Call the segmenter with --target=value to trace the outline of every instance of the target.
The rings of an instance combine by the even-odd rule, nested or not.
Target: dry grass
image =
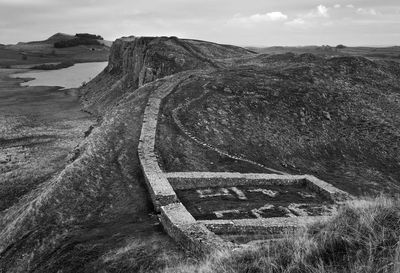
[[[200,273],[237,273],[245,272],[250,273],[267,272],[298,273],[331,273],[335,272],[366,273],[385,273],[400,272],[400,246],[399,242],[400,230],[400,201],[383,197],[373,200],[353,201],[347,204],[340,212],[337,217],[328,223],[316,225],[309,228],[307,232],[286,238],[274,244],[266,244],[235,252],[219,252],[204,258],[199,263],[188,260],[182,261],[178,264],[169,264],[162,272],[169,273],[195,272]]]
[[[146,238],[145,240],[135,239],[129,242],[124,246],[116,249],[108,253],[102,257],[101,267],[106,268],[106,272],[114,273],[133,272],[141,273],[148,272],[154,272],[169,265],[176,264],[181,260],[185,259],[184,255],[172,242],[166,241],[164,237],[155,235],[150,238]]]

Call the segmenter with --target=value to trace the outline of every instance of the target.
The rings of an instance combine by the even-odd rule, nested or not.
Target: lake
[[[11,75],[11,77],[16,78],[33,78],[35,79],[21,84],[23,86],[58,86],[66,88],[77,88],[81,86],[83,82],[88,82],[96,76],[107,66],[108,62],[92,62],[90,63],[82,63],[76,64],[70,67],[56,70],[40,70],[32,72],[20,73]]]

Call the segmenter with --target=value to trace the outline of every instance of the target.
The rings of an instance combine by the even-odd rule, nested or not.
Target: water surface
[[[35,78],[32,80],[28,81],[21,84],[23,86],[58,86],[66,88],[77,88],[81,86],[83,82],[87,82],[94,78],[97,75],[107,66],[107,62],[93,62],[89,63],[82,63],[76,64],[70,67],[57,70],[40,70],[32,72],[20,73],[12,75],[10,77],[17,78]]]

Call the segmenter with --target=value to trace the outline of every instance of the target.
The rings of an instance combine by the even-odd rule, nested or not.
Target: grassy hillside
[[[369,58],[374,59],[383,59],[400,61],[400,46],[382,47],[346,47],[340,48],[328,46],[313,46],[293,47],[275,46],[273,47],[267,47],[263,48],[257,47],[248,48],[259,53],[275,55],[276,54],[292,53],[301,54],[308,53],[323,56],[360,56]]]
[[[357,201],[347,204],[334,219],[327,223],[310,227],[308,231],[300,233],[293,237],[289,236],[284,240],[273,243],[268,243],[252,246],[248,250],[233,252],[218,252],[204,258],[199,262],[188,259],[183,261],[169,260],[168,266],[161,272],[178,273],[240,273],[244,272],[299,273],[390,273],[400,272],[400,249],[399,244],[400,228],[400,205],[398,200],[392,200],[381,197],[375,200],[363,201]]]
[[[101,124],[91,132],[84,141],[70,155],[70,162],[67,167],[54,175],[29,192],[10,208],[2,213],[0,220],[0,271],[7,272],[98,272],[106,267],[112,273],[115,264],[110,262],[109,253],[122,251],[136,240],[153,241],[152,249],[164,247],[173,250],[177,248],[161,230],[144,187],[137,157],[137,148],[144,108],[149,94],[158,84],[147,86],[127,95],[120,106],[106,114]],[[150,262],[146,259],[140,262],[141,253],[137,253],[136,259],[139,267]],[[110,265],[106,266],[107,261]]]
[[[18,70],[6,69],[0,69],[0,220],[2,212],[16,204],[19,199],[62,170],[69,161],[69,154],[84,138],[85,133],[96,120],[88,114],[80,111],[79,94],[76,90],[60,90],[56,87],[22,87],[18,85],[22,80],[7,77]]]
[[[306,173],[313,174],[344,190],[357,195],[400,192],[400,167],[400,121],[400,84],[398,80],[400,73],[400,67],[397,63],[388,61],[372,61],[359,57],[338,57],[327,59],[308,54],[302,55],[286,54],[268,57],[258,56],[250,61],[251,65],[243,64],[237,67],[217,70],[200,78],[195,78],[180,87],[165,103],[163,120],[159,133],[159,149],[166,171],[215,169],[236,171],[255,172],[254,168],[233,165],[230,161],[216,156],[210,151],[196,152],[198,145],[184,136],[180,130],[176,130],[176,123],[172,118],[172,111],[175,109],[184,128],[205,143],[234,155],[239,155],[277,170],[289,173]],[[188,102],[182,108],[182,101]]]

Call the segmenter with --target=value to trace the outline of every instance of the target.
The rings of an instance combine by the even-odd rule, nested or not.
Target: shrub
[[[31,67],[31,69],[40,70],[55,70],[69,67],[74,65],[74,63],[72,62],[66,61],[68,62],[63,62],[56,64],[44,64]]]
[[[57,48],[61,48],[72,47],[82,45],[100,45],[100,44],[97,40],[86,38],[82,38],[78,37],[80,38],[74,38],[69,40],[65,40],[54,43],[54,47]]]
[[[88,39],[103,40],[105,39],[99,35],[92,34],[86,33],[77,33],[75,36],[75,37]]]
[[[346,48],[346,46],[342,44],[340,44],[335,47],[338,49],[342,49]]]

